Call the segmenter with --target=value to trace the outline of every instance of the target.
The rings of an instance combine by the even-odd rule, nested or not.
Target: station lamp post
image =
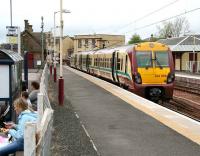
[[[62,3],[64,1],[60,0],[60,75],[58,87],[59,91],[58,96],[59,104],[62,105],[63,105],[64,101],[64,85],[63,70],[63,15],[62,17],[63,12]],[[67,11],[67,13],[70,13],[70,11]]]
[[[54,42],[54,45],[53,43],[54,47],[53,61],[54,67],[54,82],[58,81],[57,80],[57,76],[56,65],[56,28],[59,26],[56,26],[56,21],[55,23],[56,19],[56,13],[60,12],[65,13],[70,13],[70,11],[68,10],[62,9],[62,11],[55,11],[54,14],[54,40],[53,38]]]

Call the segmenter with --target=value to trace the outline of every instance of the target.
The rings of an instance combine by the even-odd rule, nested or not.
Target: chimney
[[[32,25],[28,25],[28,30],[29,32],[33,32],[33,30]]]
[[[28,20],[24,20],[25,24],[25,28],[23,29],[28,30],[28,24],[29,26]]]

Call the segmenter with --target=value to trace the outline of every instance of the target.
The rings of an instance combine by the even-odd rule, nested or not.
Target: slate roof
[[[0,62],[5,62],[12,63],[20,61],[24,60],[23,59],[18,53],[10,50],[4,49],[0,49],[0,54],[1,58],[0,56]]]
[[[190,52],[188,51],[200,51],[200,35],[189,35],[191,36],[186,36],[174,38],[162,39],[161,39],[156,42],[162,43],[168,45],[171,49],[173,51]]]

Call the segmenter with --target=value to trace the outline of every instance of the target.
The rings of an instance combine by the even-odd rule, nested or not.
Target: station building
[[[33,26],[29,24],[28,20],[24,20],[25,24],[25,26],[24,30],[21,34],[21,45],[22,56],[25,51],[28,52],[28,68],[37,68],[38,65],[37,64],[38,61],[41,61],[42,49],[41,36],[41,32],[34,32],[32,27]],[[44,58],[46,57],[45,42],[44,43]],[[45,32],[44,34],[44,40],[45,38]]]
[[[156,42],[159,42],[168,45],[172,51],[173,56],[174,60],[175,70],[178,71],[191,72],[196,73],[200,73],[200,35],[190,35],[186,36],[174,38],[161,39]]]
[[[118,35],[100,34],[95,34],[91,35],[75,35],[74,38],[74,53],[85,51],[95,50],[104,48],[116,46],[120,46],[125,44],[125,36],[123,35]]]
[[[73,37],[68,36],[64,36],[63,39],[63,60],[64,62],[67,61],[73,52],[74,48]],[[54,53],[53,55],[54,47],[54,37],[52,32],[47,32],[46,35],[46,49],[48,49],[49,53],[51,53],[53,58]],[[55,54],[58,58],[60,55],[60,38],[61,37],[57,36],[55,38],[55,44],[56,54]]]

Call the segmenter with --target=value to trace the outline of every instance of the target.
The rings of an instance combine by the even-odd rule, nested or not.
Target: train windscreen
[[[169,65],[168,52],[155,52],[155,65],[159,67],[169,67]]]
[[[152,53],[149,51],[143,52],[139,51],[141,52],[136,52],[137,66],[140,67],[146,67],[144,68],[148,67],[151,67],[152,65]]]

